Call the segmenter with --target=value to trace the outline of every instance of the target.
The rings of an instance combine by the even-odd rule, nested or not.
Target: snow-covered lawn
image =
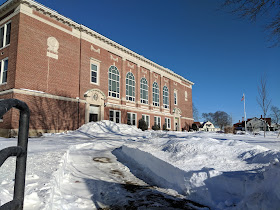
[[[277,133],[270,132],[265,139],[260,135],[238,135],[211,133],[200,133],[149,131],[143,132],[134,127],[106,121],[95,123],[90,123],[75,131],[61,134],[48,134],[40,138],[30,138],[29,142],[24,209],[91,209],[108,208],[119,209],[123,208],[146,209],[156,208],[169,209],[187,209],[209,207],[213,209],[279,209],[280,205],[280,138],[277,139]],[[0,199],[1,205],[12,200],[15,158],[9,158],[0,169]],[[0,149],[9,146],[16,145],[16,139],[10,139],[0,138]]]

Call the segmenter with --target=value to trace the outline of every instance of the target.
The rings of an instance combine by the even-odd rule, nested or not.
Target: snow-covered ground
[[[106,121],[86,124],[76,131],[58,134],[47,134],[40,138],[30,138],[29,142],[24,209],[119,209],[123,208],[146,209],[202,209],[206,206],[212,209],[280,209],[280,162],[280,138],[277,139],[277,133],[270,132],[265,139],[262,135],[238,135],[198,132],[194,133],[180,132],[147,131],[143,132],[135,127]],[[0,169],[0,201],[1,205],[11,200],[13,195],[13,186],[15,158],[9,158]],[[16,145],[16,139],[10,139],[0,138],[0,149],[9,146]]]

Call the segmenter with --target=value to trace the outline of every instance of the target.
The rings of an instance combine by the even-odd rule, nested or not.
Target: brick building
[[[31,135],[41,132],[53,132],[76,129],[83,124],[90,121],[111,120],[120,123],[129,123],[137,126],[139,119],[143,117],[148,123],[150,129],[155,122],[161,126],[166,123],[169,130],[180,130],[187,127],[193,122],[192,107],[192,82],[111,40],[84,26],[75,22],[32,0],[9,0],[0,6],[0,60],[1,64],[0,87],[0,99],[15,98],[25,101],[31,109],[30,129]],[[0,123],[0,135],[5,136],[13,135],[18,129],[18,111],[13,109],[4,116]]]

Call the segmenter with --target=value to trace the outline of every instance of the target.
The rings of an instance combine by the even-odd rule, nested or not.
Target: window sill
[[[0,50],[2,50],[10,46],[10,44],[6,45],[4,47],[0,48]]]
[[[135,101],[127,100],[125,101],[129,103],[135,103],[133,104],[137,103]]]
[[[90,82],[90,84],[99,86],[99,83]]]
[[[8,83],[6,82],[4,83],[0,83],[0,86],[5,85]]]
[[[108,96],[109,99],[121,100],[121,99],[116,97]]]

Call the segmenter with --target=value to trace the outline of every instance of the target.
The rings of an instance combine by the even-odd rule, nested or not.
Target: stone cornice
[[[0,14],[4,14],[3,15],[8,11],[16,7],[16,5],[18,5],[20,1],[21,0],[10,0],[8,1],[7,1],[1,5],[0,6]]]
[[[81,33],[83,32],[101,41],[106,44],[115,48],[151,66],[157,69],[167,73],[191,85],[194,85],[194,83],[177,74],[171,70],[160,65],[148,59],[143,56],[138,54],[127,48],[117,43],[102,35],[83,25],[79,24],[72,20],[60,14],[54,10],[50,9],[43,5],[35,1],[31,0],[9,0],[0,6],[0,13],[5,11],[13,7],[17,4],[22,4],[26,5],[31,8],[48,16],[49,17],[54,19],[70,27],[80,31]]]
[[[61,15],[57,12],[56,11],[49,8],[35,1],[31,0],[18,0],[16,1],[20,1],[20,3],[24,4],[33,9],[37,11],[42,13],[43,14],[60,22],[71,27],[79,30],[81,25],[72,20],[62,15]]]
[[[160,65],[148,59],[143,56],[138,54],[123,46],[115,42],[100,34],[85,26],[81,25],[81,32],[84,32],[105,43],[125,53],[138,59],[139,60],[144,62],[155,68],[160,69],[158,70],[164,71],[186,82],[191,85],[194,85],[194,83],[177,74],[171,70]]]

